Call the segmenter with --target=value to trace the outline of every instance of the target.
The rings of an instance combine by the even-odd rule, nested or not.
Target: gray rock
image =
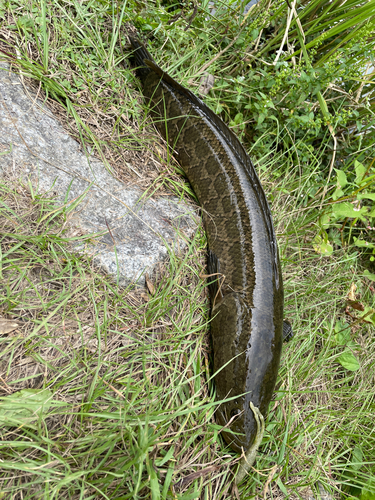
[[[9,72],[9,67],[4,63],[0,63],[0,144],[2,152],[0,159],[0,174],[13,168],[21,169],[24,177],[30,177],[40,192],[56,192],[59,203],[70,202],[83,195],[83,199],[75,209],[73,221],[85,232],[102,234],[91,244],[85,244],[84,250],[94,255],[95,262],[115,277],[119,276],[120,285],[132,282],[144,283],[144,272],[152,270],[156,264],[167,257],[166,244],[173,249],[185,247],[183,235],[191,236],[197,225],[193,217],[194,210],[173,197],[141,200],[142,192],[134,188],[128,188],[112,177],[101,162],[91,156],[89,162],[77,142],[67,134],[48,108],[39,101],[32,100],[26,92],[17,75]],[[4,155],[4,149],[11,149],[10,153]],[[109,235],[107,223],[111,231]],[[113,238],[116,244],[114,249]]]
[[[242,1],[238,2],[242,5],[245,4],[243,14],[246,15],[254,4],[255,5],[260,1],[258,0],[251,0],[248,2]],[[217,10],[216,5],[214,0],[213,0],[209,2],[209,7],[211,8],[210,12],[211,16],[215,16]],[[225,9],[225,4],[219,3],[220,7],[224,7]],[[231,8],[235,8],[237,4],[233,4]]]
[[[333,496],[328,492],[325,489],[320,481],[318,481],[316,485],[319,493],[318,495],[312,492],[311,493],[307,498],[307,500],[333,500]]]

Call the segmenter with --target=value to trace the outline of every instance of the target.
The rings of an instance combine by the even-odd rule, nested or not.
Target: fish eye
[[[240,409],[236,408],[235,408],[231,410],[230,414],[231,418],[241,413]]]

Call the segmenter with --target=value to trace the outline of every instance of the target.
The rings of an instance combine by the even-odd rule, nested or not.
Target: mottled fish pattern
[[[216,392],[218,400],[234,398],[220,405],[216,413],[218,422],[224,426],[234,416],[230,429],[236,433],[223,432],[224,439],[236,451],[247,450],[253,442],[257,430],[253,413],[249,406],[250,401],[265,415],[275,387],[282,346],[283,316],[283,287],[276,238],[271,213],[265,194],[251,160],[237,138],[219,117],[214,113],[194,94],[180,85],[156,65],[149,53],[137,39],[130,38],[144,94],[148,101],[156,126],[173,150],[196,194],[201,205],[208,242],[208,272],[215,275],[210,278],[210,291],[212,306],[211,332],[213,345]]]

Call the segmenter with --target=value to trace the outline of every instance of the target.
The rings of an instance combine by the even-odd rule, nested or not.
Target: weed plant
[[[132,287],[119,289],[112,278],[95,270],[89,259],[75,254],[71,246],[78,241],[69,230],[69,215],[23,180],[3,179],[0,185],[1,294],[0,417],[2,422],[0,448],[1,498],[164,499],[224,499],[236,494],[241,498],[307,498],[318,495],[319,486],[334,497],[375,499],[374,411],[375,359],[374,326],[375,321],[373,256],[374,198],[374,104],[373,65],[375,1],[261,1],[246,14],[238,2],[216,2],[216,12],[209,3],[146,2],[11,0],[0,4],[0,54],[57,114],[68,131],[122,180],[141,185],[149,195],[168,189],[184,198],[192,192],[153,129],[130,64],[126,33],[134,25],[158,63],[180,82],[197,92],[204,71],[215,75],[215,86],[203,100],[235,130],[253,157],[272,207],[283,266],[286,317],[292,322],[295,336],[284,348],[278,382],[268,415],[266,432],[254,470],[235,491],[232,485],[237,456],[224,445],[214,415],[216,406],[210,361],[209,308],[204,280],[205,237],[201,226],[183,255],[170,254],[169,262],[152,276],[149,292]]]

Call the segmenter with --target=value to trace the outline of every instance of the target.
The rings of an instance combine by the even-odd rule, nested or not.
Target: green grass
[[[372,137],[373,85],[358,76],[373,44],[374,2],[331,2],[330,9],[320,1],[299,3],[302,31],[293,17],[290,24],[288,44],[279,61],[295,60],[293,67],[271,65],[285,32],[288,13],[283,2],[261,3],[247,19],[221,10],[208,24],[205,4],[201,4],[188,32],[184,31],[194,10],[192,6],[170,11],[157,2],[139,3],[12,1],[0,5],[1,49],[19,57],[16,65],[48,102],[74,137],[91,149],[119,179],[140,184],[148,195],[168,190],[185,199],[191,191],[152,127],[134,74],[128,66],[125,21],[136,25],[143,35],[154,33],[151,49],[160,64],[186,85],[197,86],[203,65],[216,75],[215,87],[205,101],[233,126],[258,164],[261,179],[272,205],[282,261],[285,292],[285,316],[292,322],[295,337],[285,345],[275,395],[268,412],[266,433],[253,470],[239,487],[239,498],[306,498],[316,492],[319,483],[337,498],[375,499],[375,438],[373,421],[375,374],[373,250],[370,205],[357,195],[372,195],[372,161],[374,150]],[[216,422],[209,333],[209,306],[205,284],[200,275],[205,273],[205,237],[201,225],[183,255],[169,254],[169,261],[150,277],[155,293],[132,287],[118,288],[113,277],[98,273],[89,259],[72,251],[73,244],[92,236],[72,237],[69,227],[69,214],[19,178],[0,181],[0,314],[3,318],[23,320],[16,329],[0,336],[1,401],[0,498],[29,499],[230,499],[237,456],[224,445]],[[10,397],[25,390],[38,390],[43,403],[21,404]],[[362,217],[350,217],[358,201],[365,208]],[[368,243],[369,251],[360,247],[355,237]],[[307,76],[294,82],[291,73]],[[333,159],[334,137],[339,145]],[[351,96],[360,96],[355,105]]]
[[[38,221],[52,203],[41,197],[34,202],[22,184],[1,184],[2,288],[1,310],[11,317],[25,320],[17,330],[2,338],[1,361],[4,396],[23,389],[50,388],[53,392],[53,408],[40,412],[30,424],[24,416],[10,415],[19,428],[3,428],[1,445],[2,477],[7,479],[2,489],[4,495],[23,491],[24,498],[73,498],[80,491],[87,498],[133,498],[158,484],[154,467],[158,467],[159,478],[163,478],[164,499],[173,478],[173,484],[193,470],[189,462],[196,455],[211,465],[219,460],[218,426],[213,421],[214,404],[208,367],[207,336],[208,309],[202,280],[198,277],[202,269],[205,242],[201,228],[183,256],[171,255],[169,266],[155,280],[155,296],[149,296],[141,289],[118,290],[111,278],[95,273],[88,261],[66,251],[68,240]],[[217,474],[219,483],[228,473],[229,455]],[[17,237],[13,236],[14,219],[10,218],[18,208]]]

